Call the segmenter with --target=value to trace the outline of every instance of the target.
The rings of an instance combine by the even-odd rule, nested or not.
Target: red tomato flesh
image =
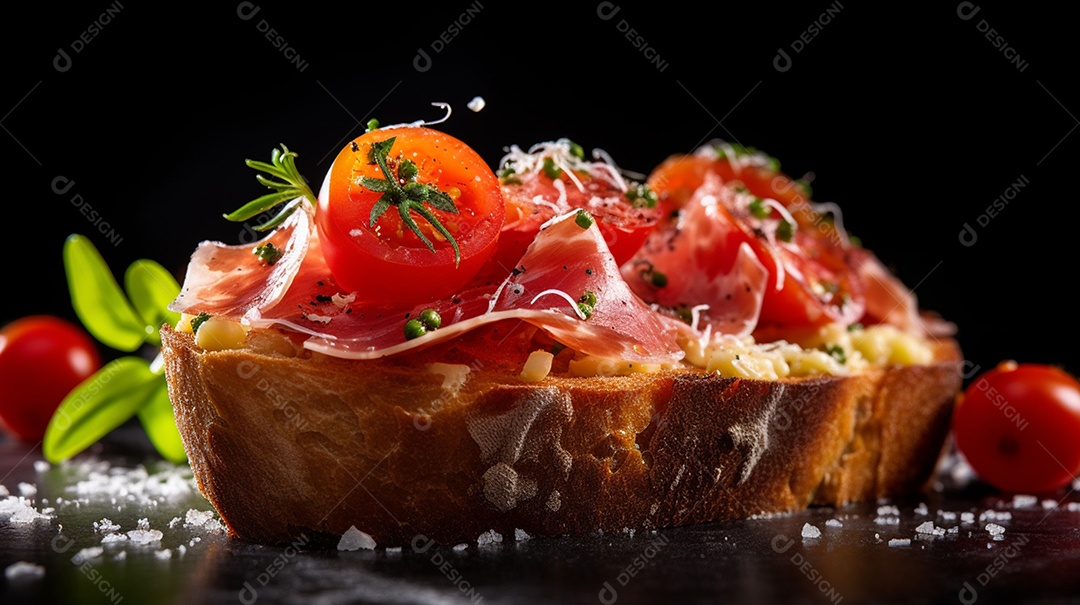
[[[1002,490],[1012,492],[1050,492],[1069,484],[1080,471],[1080,384],[1075,377],[1057,367],[1039,364],[1019,364],[1007,362],[978,376],[965,390],[954,411],[952,428],[957,448],[982,480]]]
[[[355,292],[360,300],[414,303],[437,299],[455,293],[473,278],[493,253],[506,215],[497,177],[474,150],[454,137],[427,127],[402,126],[371,130],[347,145],[337,156],[319,199],[316,221],[326,262],[340,286]],[[373,143],[395,139],[387,157],[388,168],[397,178],[398,168],[405,159],[415,163],[417,170],[416,182],[427,184],[450,196],[459,212],[455,214],[424,205],[450,233],[460,248],[460,264],[450,241],[416,213],[411,216],[434,247],[434,252],[404,224],[397,207],[391,207],[371,226],[370,213],[382,194],[360,184],[360,178],[387,179],[369,158]]]
[[[101,360],[95,343],[83,329],[59,317],[35,315],[15,320],[0,330],[0,426],[13,437],[24,442],[40,441],[57,407],[72,389],[99,369]]]

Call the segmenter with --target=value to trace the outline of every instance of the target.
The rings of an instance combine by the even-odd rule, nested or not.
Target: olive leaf
[[[174,463],[183,463],[186,459],[186,453],[181,436],[178,431],[172,406],[167,389],[167,385],[164,381],[160,381],[157,388],[146,403],[138,411],[138,417],[147,435],[157,451],[166,459]]]
[[[157,346],[161,345],[159,329],[165,322],[175,326],[180,318],[179,313],[168,310],[168,305],[176,298],[180,291],[180,287],[175,278],[161,265],[151,260],[141,259],[131,264],[125,273],[125,288],[132,304],[144,323],[154,328],[146,340]]]
[[[124,294],[101,255],[88,239],[78,234],[73,234],[66,239],[63,250],[63,259],[73,307],[85,328],[98,340],[112,348],[131,353],[139,348],[156,329],[141,319]]]
[[[65,397],[53,415],[46,430],[42,446],[43,455],[48,462],[57,463],[70,458],[92,445],[134,416],[138,410],[150,401],[162,386],[162,376],[150,369],[150,363],[141,357],[126,356],[110,362],[77,386]]]

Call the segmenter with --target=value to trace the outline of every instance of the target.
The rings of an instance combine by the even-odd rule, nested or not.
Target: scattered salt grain
[[[36,472],[40,473],[44,473],[48,471],[51,467],[50,463],[44,460],[36,460],[33,465]]]
[[[176,527],[181,524],[182,520],[178,517],[173,517],[168,524],[168,528],[172,529]]]
[[[101,544],[113,544],[126,541],[129,539],[127,535],[119,533],[111,533],[102,537]]]
[[[10,493],[7,488],[7,487],[1,484],[0,485],[0,497],[6,497],[10,495]]]
[[[125,560],[127,556],[127,551],[126,551],[120,550],[122,551],[117,552],[113,559],[118,561]]]
[[[939,511],[939,516],[942,520],[947,521],[955,521],[957,518],[957,513],[950,511]]]
[[[995,523],[988,523],[984,529],[989,533],[994,536],[1000,535],[1005,532],[1005,528],[1002,526]]]
[[[1044,499],[1041,504],[1042,508],[1045,510],[1052,510],[1057,508],[1058,504],[1057,500],[1049,499]]]
[[[1038,502],[1037,496],[1018,494],[1013,496],[1012,505],[1013,508],[1027,508],[1034,507]]]
[[[478,112],[482,110],[486,105],[486,100],[479,96],[476,96],[468,102],[467,106],[470,110],[474,112]]]
[[[875,523],[879,525],[899,525],[899,516],[879,516],[875,518]]]
[[[988,509],[981,514],[979,518],[980,522],[985,521],[1009,521],[1013,518],[1011,512],[1007,511],[997,511],[992,509]]]
[[[93,523],[93,526],[96,532],[106,534],[118,531],[121,529],[120,525],[116,524],[107,518],[102,518],[101,520]]]
[[[900,514],[899,508],[894,505],[883,505],[877,507],[877,514],[880,516],[884,516],[891,515],[896,516]]]
[[[477,541],[478,545],[483,546],[491,544],[500,543],[503,541],[503,536],[493,529],[491,529],[477,537]]]
[[[906,547],[911,545],[911,539],[905,538],[894,538],[889,540],[888,545],[891,547]]]
[[[821,537],[821,530],[817,527],[809,523],[805,523],[802,529],[801,534],[803,538],[813,539]]]
[[[522,529],[518,528],[515,531],[515,541],[521,542],[529,540],[532,537]],[[627,529],[628,532],[631,538],[632,538],[635,533],[633,529]]]
[[[974,513],[970,512],[962,512],[960,516],[961,523],[966,524],[974,523],[975,519]]]
[[[33,507],[31,501],[21,496],[8,496],[0,501],[0,519],[6,516],[9,523],[14,524],[27,524],[39,520],[44,520],[53,519],[53,515],[44,513]]]
[[[370,550],[375,548],[376,544],[375,540],[368,534],[358,529],[352,525],[342,536],[337,546],[337,550],[354,551],[361,549]]]
[[[25,561],[18,561],[6,567],[4,571],[4,576],[8,582],[14,582],[39,579],[45,576],[45,568],[41,565]]]
[[[935,525],[932,521],[927,521],[916,527],[916,532],[926,535],[937,536],[941,536],[945,535],[946,531],[945,529]]]
[[[825,523],[826,526],[831,527],[843,527],[843,523],[839,520],[834,518],[832,519],[828,519]]]
[[[1066,507],[1066,510],[1070,512],[1080,512],[1080,502],[1069,502]]]
[[[162,532],[159,530],[137,529],[126,532],[129,540],[134,544],[139,545],[151,545],[160,542],[163,536]]]
[[[21,496],[31,499],[37,495],[37,489],[36,485],[24,482],[20,482],[17,487]]]
[[[90,547],[79,550],[72,558],[71,561],[76,565],[80,565],[85,562],[97,559],[101,557],[104,551],[103,547]]]
[[[919,515],[924,516],[928,515],[929,511],[928,507],[926,503],[921,503],[915,508],[914,512]]]
[[[400,555],[402,552],[402,547],[398,546],[393,547],[387,547],[385,550],[386,554],[391,555]]]
[[[172,551],[169,549],[159,550],[154,552],[155,557],[160,560],[166,560],[171,559],[172,555]]]
[[[465,550],[469,547],[467,543],[461,543],[456,545],[452,548],[455,551],[460,552]]]

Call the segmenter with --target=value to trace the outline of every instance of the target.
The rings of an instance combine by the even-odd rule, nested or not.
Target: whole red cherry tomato
[[[1005,362],[979,376],[966,388],[954,411],[952,428],[957,447],[980,478],[1002,490],[1012,492],[1050,492],[1068,484],[1080,471],[1080,384],[1075,377],[1055,366],[1031,363]]]
[[[40,441],[56,408],[72,389],[99,369],[101,362],[98,350],[94,342],[82,328],[62,318],[45,315],[33,315],[13,321],[0,330],[0,424],[4,430],[17,439],[27,442]]]

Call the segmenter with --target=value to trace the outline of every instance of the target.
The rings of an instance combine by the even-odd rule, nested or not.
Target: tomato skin
[[[13,437],[24,442],[41,441],[54,412],[64,398],[72,389],[99,369],[102,363],[96,344],[82,328],[61,318],[47,315],[32,315],[10,322],[0,332],[0,426]]]
[[[505,218],[505,211],[497,177],[478,154],[463,142],[447,134],[426,127],[404,126],[372,130],[358,137],[338,153],[319,198],[316,222],[325,259],[336,280],[345,289],[356,292],[359,299],[409,303],[438,299],[455,293],[473,278],[493,253]],[[387,158],[391,172],[403,158],[414,161],[418,169],[418,182],[434,186],[453,197],[458,215],[425,206],[454,235],[461,252],[460,263],[456,262],[454,249],[420,215],[411,215],[435,247],[434,253],[404,225],[396,207],[390,207],[371,228],[369,220],[371,209],[382,195],[359,184],[360,177],[384,179],[378,167],[367,159],[373,143],[392,138],[396,138]]]
[[[1080,471],[1080,384],[1075,377],[1057,367],[1042,364],[1005,362],[979,376],[965,390],[954,409],[952,428],[957,448],[981,479],[1003,491],[1038,493],[1051,492],[1069,484]]]

